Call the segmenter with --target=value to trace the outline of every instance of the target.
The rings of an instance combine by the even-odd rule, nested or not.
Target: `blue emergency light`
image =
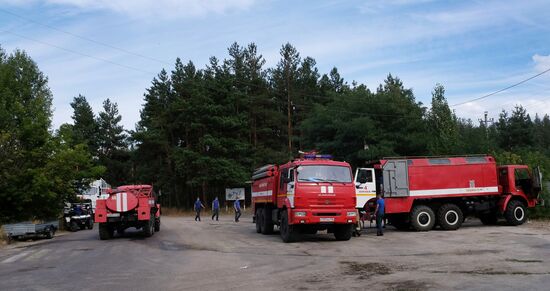
[[[304,154],[303,157],[305,159],[315,160],[316,159],[331,159],[333,158],[332,155],[324,154]]]

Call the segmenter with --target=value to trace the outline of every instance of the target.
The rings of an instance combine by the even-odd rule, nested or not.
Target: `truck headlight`
[[[297,217],[304,217],[306,216],[306,212],[304,211],[296,211],[298,212],[294,212],[294,216]]]
[[[356,216],[357,215],[355,211],[351,212],[353,211],[348,211],[347,214],[347,216]]]

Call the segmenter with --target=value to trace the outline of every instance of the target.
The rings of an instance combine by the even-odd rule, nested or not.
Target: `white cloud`
[[[134,0],[130,1],[126,0],[6,0],[0,1],[10,5],[27,6],[31,4],[42,3],[50,5],[58,5],[72,7],[86,11],[95,10],[103,10],[123,14],[133,18],[153,18],[158,17],[172,19],[201,16],[213,13],[220,14],[235,10],[242,10],[247,9],[253,5],[254,0],[225,0],[221,1],[213,0]]]
[[[538,72],[540,72],[550,69],[550,55],[544,56],[545,55],[534,54],[532,58],[535,64],[535,70]]]

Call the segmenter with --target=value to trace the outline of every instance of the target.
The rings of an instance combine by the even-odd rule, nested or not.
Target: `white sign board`
[[[243,188],[226,188],[226,200],[229,201],[240,200],[244,200],[245,198],[245,189]]]

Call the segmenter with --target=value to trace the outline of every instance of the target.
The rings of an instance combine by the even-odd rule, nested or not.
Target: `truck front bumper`
[[[348,209],[293,209],[290,220],[291,224],[353,224],[357,222],[357,210],[353,208]]]

